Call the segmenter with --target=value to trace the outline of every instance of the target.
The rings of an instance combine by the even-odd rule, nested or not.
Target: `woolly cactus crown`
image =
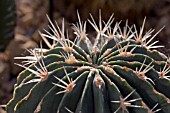
[[[31,56],[22,57],[18,57],[15,59],[25,59],[25,65],[16,64],[26,69],[18,75],[18,81],[15,87],[13,99],[8,103],[7,108],[8,113],[61,113],[125,113],[123,112],[132,113],[154,113],[152,112],[166,113],[170,112],[170,74],[169,57],[153,49],[163,47],[155,45],[159,41],[153,41],[154,37],[162,30],[159,30],[154,36],[150,35],[155,31],[151,29],[143,35],[145,19],[139,33],[138,32],[135,25],[129,27],[127,21],[123,31],[120,27],[120,22],[117,22],[113,28],[111,26],[114,20],[112,14],[107,22],[103,22],[100,15],[99,18],[99,27],[96,23],[91,15],[91,20],[87,20],[93,27],[97,33],[94,43],[91,43],[86,32],[86,22],[81,21],[78,14],[78,23],[73,24],[73,29],[76,36],[74,42],[70,41],[68,35],[65,35],[64,26],[64,21],[63,21],[61,30],[56,22],[56,28],[49,19],[51,26],[49,27],[54,34],[50,34],[47,30],[46,34],[40,33],[40,34],[50,49],[36,48],[28,51],[30,52]],[[46,38],[54,39],[54,43],[50,44]]]

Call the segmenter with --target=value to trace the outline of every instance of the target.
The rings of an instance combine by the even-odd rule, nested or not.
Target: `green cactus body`
[[[5,50],[6,47],[10,41],[11,40],[14,38],[14,30],[16,22],[16,11],[15,0],[1,0],[0,3],[0,9],[1,7],[0,14],[0,50],[1,52]]]
[[[156,35],[151,36],[152,30],[143,35],[144,23],[142,26],[139,34],[138,34],[135,26],[130,27],[126,24],[123,30],[120,29],[119,23],[116,23],[114,28],[110,28],[113,21],[112,15],[107,23],[102,23],[101,15],[99,19],[99,29],[91,15],[92,21],[88,20],[97,32],[97,35],[93,45],[87,37],[86,30],[86,22],[82,23],[78,15],[79,23],[72,25],[76,35],[76,38],[74,42],[70,41],[64,34],[64,20],[63,23],[62,29],[56,28],[53,25],[50,21],[52,27],[50,28],[54,33],[54,35],[48,33],[46,34],[40,33],[40,34],[47,44],[50,49],[37,48],[30,50],[31,56],[19,57],[19,59],[25,59],[25,65],[16,64],[26,69],[18,75],[13,97],[7,105],[7,112],[10,113],[156,113],[154,112],[163,113],[170,113],[170,73],[169,58],[155,49],[163,46],[156,46],[157,41],[155,42],[151,42]],[[54,39],[54,44],[51,45],[46,38]],[[27,68],[26,65],[30,65]]]

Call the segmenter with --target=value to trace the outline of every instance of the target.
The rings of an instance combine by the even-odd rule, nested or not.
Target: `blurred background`
[[[99,9],[101,9],[102,15],[103,20],[107,20],[112,13],[114,13],[115,21],[119,21],[122,20],[122,27],[128,18],[129,25],[136,24],[138,28],[142,25],[143,20],[146,15],[146,20],[145,31],[149,30],[150,28],[154,28],[156,32],[164,26],[166,27],[159,34],[154,40],[159,40],[159,45],[164,45],[165,47],[158,50],[168,55],[170,54],[170,0],[0,0],[0,105],[6,104],[12,97],[13,88],[18,74],[23,69],[13,64],[22,62],[18,60],[14,60],[14,57],[19,56],[24,56],[28,55],[26,49],[34,48],[38,46],[41,40],[41,38],[38,32],[39,31],[43,32],[43,28],[48,30],[48,21],[46,15],[47,14],[52,21],[57,21],[60,25],[63,18],[65,19],[65,27],[69,30],[69,39],[75,39],[70,26],[77,21],[77,11],[78,11],[83,21],[87,20],[89,17],[90,12],[97,21],[99,14]],[[88,33],[92,34],[91,29],[87,26]],[[0,107],[0,113],[4,112]]]

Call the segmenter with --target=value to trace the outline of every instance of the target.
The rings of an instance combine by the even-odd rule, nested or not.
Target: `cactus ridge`
[[[154,49],[164,46],[155,45],[159,41],[153,41],[154,38],[162,29],[152,36],[153,28],[144,34],[144,30],[145,18],[139,34],[135,25],[129,27],[127,21],[123,29],[120,28],[120,22],[117,22],[112,29],[113,19],[114,21],[113,15],[109,18],[108,22],[103,22],[101,18],[101,13],[99,13],[99,25],[97,25],[91,14],[91,20],[87,20],[97,33],[93,44],[89,39],[86,30],[86,22],[82,22],[78,13],[78,23],[72,25],[76,39],[73,41],[69,40],[68,34],[65,36],[64,20],[63,20],[61,29],[56,21],[56,26],[49,20],[51,26],[48,27],[54,32],[51,34],[45,30],[46,34],[39,32],[49,49],[43,49],[41,43],[39,48],[28,50],[30,52],[30,56],[22,57],[16,57],[16,59],[23,59],[24,65],[15,64],[26,69],[19,74],[16,84],[13,97],[7,105],[7,112],[10,113],[157,113],[166,113],[170,112],[170,58]],[[53,39],[53,44],[49,43],[47,39]]]

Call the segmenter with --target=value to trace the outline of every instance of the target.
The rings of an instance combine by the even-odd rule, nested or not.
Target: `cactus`
[[[154,36],[150,35],[154,32],[153,28],[144,34],[144,29],[145,19],[144,21],[139,33],[138,33],[135,25],[129,27],[127,21],[123,30],[120,27],[120,22],[115,23],[115,25],[112,29],[113,19],[113,15],[109,18],[108,22],[103,22],[99,14],[99,28],[97,25],[92,16],[88,21],[96,31],[97,33],[94,43],[89,40],[86,31],[86,22],[81,21],[78,14],[78,22],[72,27],[76,36],[74,41],[69,40],[64,28],[64,19],[61,29],[56,22],[56,28],[49,19],[51,25],[50,29],[53,31],[54,35],[46,31],[46,33],[40,33],[43,39],[49,47],[49,49],[43,49],[41,43],[39,48],[28,50],[30,52],[30,56],[22,57],[16,57],[16,59],[23,59],[23,65],[15,64],[26,69],[19,74],[16,84],[13,97],[7,105],[7,113],[156,113],[170,113],[170,65],[169,67],[170,59],[167,57],[155,49],[164,46],[155,45],[159,41],[153,41],[154,37],[162,30],[159,30]],[[47,38],[55,40],[53,44],[48,42]]]
[[[10,40],[14,38],[14,31],[16,20],[15,0],[1,0],[0,3],[0,9],[1,7],[0,14],[0,51],[4,51],[6,47],[10,41]]]

